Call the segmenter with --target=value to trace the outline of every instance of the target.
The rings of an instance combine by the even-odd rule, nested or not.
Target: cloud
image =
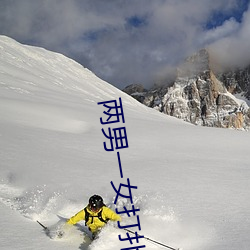
[[[70,1],[64,0],[51,0],[37,1],[29,0],[15,1],[1,0],[0,5],[0,33],[10,36],[21,42],[41,46],[51,50],[60,52],[78,61],[102,78],[121,88],[131,83],[142,83],[147,87],[155,82],[164,80],[169,71],[184,58],[199,49],[211,45],[217,54],[224,47],[235,47],[237,43],[244,44],[243,48],[248,48],[244,38],[249,40],[248,15],[246,11],[242,22],[232,16],[241,7],[238,0],[209,0],[183,0],[179,1],[171,0],[135,0],[131,1],[119,0],[74,0]],[[213,18],[220,13],[226,19],[220,24]],[[214,22],[213,29],[208,29],[206,24]]]
[[[240,25],[233,17],[228,20],[224,21],[224,23],[220,26],[216,26],[218,27],[208,30],[204,31],[204,32],[200,39],[200,43],[203,44],[210,44],[214,42],[218,41],[233,34],[237,33],[240,27]]]
[[[246,66],[250,64],[250,58],[249,54],[250,48],[250,9],[243,14],[242,22],[237,24],[239,26],[235,29],[232,29],[232,31],[220,39],[215,40],[214,42],[210,44],[210,51],[214,54],[215,59],[218,63],[223,65],[226,67],[242,67]],[[220,29],[227,29],[226,26],[228,24],[224,24]]]

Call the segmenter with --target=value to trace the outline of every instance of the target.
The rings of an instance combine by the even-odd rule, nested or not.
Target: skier
[[[92,195],[89,200],[89,204],[83,209],[73,216],[67,221],[67,224],[71,225],[75,224],[81,220],[85,220],[85,224],[89,229],[92,233],[93,240],[96,237],[101,228],[105,226],[105,225],[109,220],[116,221],[120,221],[121,217],[109,208],[105,206],[105,205],[101,196],[97,195]]]

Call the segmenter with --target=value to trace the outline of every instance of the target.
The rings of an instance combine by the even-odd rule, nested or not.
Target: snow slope
[[[118,239],[119,234],[125,236],[124,231],[114,228],[111,222],[101,233],[100,238],[91,244],[88,238],[84,234],[85,229],[83,223],[68,230],[63,239],[49,239],[35,220],[39,220],[52,228],[62,223],[57,215],[67,218],[79,211],[87,204],[89,196],[96,193],[102,195],[107,205],[115,209],[113,202],[116,193],[109,182],[113,181],[117,186],[129,177],[132,185],[137,185],[138,189],[132,191],[135,205],[140,208],[141,234],[173,247],[180,247],[186,250],[209,250],[216,249],[225,250],[250,250],[250,183],[249,150],[250,136],[249,132],[199,127],[188,124],[143,106],[124,93],[98,78],[91,72],[75,62],[61,55],[39,48],[22,45],[7,37],[0,36],[0,200],[1,223],[0,249],[66,249],[113,250],[133,246]],[[104,127],[99,123],[105,109],[96,102],[118,99],[122,98],[129,148],[120,150],[124,179],[120,177],[116,152],[108,152],[104,150],[103,143],[106,139],[100,130]],[[163,249],[163,247],[141,239],[140,244],[145,244],[147,249]],[[118,208],[130,203],[125,199],[119,199]],[[132,223],[134,219],[123,216],[123,222]],[[116,128],[117,124],[110,126]]]

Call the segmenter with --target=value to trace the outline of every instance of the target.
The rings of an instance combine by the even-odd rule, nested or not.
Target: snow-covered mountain
[[[250,245],[249,232],[250,204],[249,197],[250,193],[249,148],[250,134],[242,131],[218,129],[194,126],[149,108],[97,77],[91,72],[65,56],[39,48],[22,45],[8,37],[0,36],[0,203],[1,221],[0,248],[6,250],[21,249],[49,249],[116,250],[137,245],[119,241],[118,236],[126,237],[126,233],[110,224],[101,233],[99,238],[92,243],[84,234],[86,230],[83,223],[68,230],[62,239],[49,239],[35,220],[38,220],[53,229],[59,222],[64,223],[58,216],[68,218],[84,207],[88,201],[89,196],[96,193],[102,195],[107,206],[115,210],[114,199],[116,194],[110,183],[112,181],[117,186],[129,178],[132,185],[136,185],[138,189],[132,191],[135,205],[140,209],[141,234],[175,248],[180,247],[186,250],[233,250],[237,249],[248,250]],[[101,131],[109,126],[99,123],[105,108],[97,102],[120,99],[122,99],[125,123],[109,125],[112,129],[121,126],[126,128],[129,148],[119,149],[124,178],[120,177],[116,150],[110,152],[105,151],[103,143],[109,141]],[[140,239],[141,244],[146,245],[146,249],[165,249],[149,241]],[[117,204],[118,210],[122,210],[123,206],[131,206],[128,199],[120,198]],[[122,214],[124,224],[134,224],[134,218]]]
[[[191,56],[178,68],[176,78],[171,86],[156,86],[148,91],[134,85],[129,86],[123,90],[147,106],[155,108],[161,112],[181,119],[194,124],[213,127],[244,129],[248,130],[250,126],[250,109],[248,103],[250,103],[249,98],[250,83],[249,79],[249,67],[243,70],[227,71],[223,73],[217,72],[214,68],[208,50],[204,49]]]

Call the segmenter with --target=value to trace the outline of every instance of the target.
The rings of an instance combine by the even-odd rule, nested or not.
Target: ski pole
[[[179,248],[174,248],[166,245],[157,241],[156,241],[144,236],[144,240],[145,239],[152,242],[167,248],[173,250],[182,250]],[[133,234],[134,234],[136,233],[132,231],[127,229],[124,229],[124,230]]]
[[[48,231],[48,228],[42,224],[42,223],[37,220],[37,223],[43,227],[45,231]]]

